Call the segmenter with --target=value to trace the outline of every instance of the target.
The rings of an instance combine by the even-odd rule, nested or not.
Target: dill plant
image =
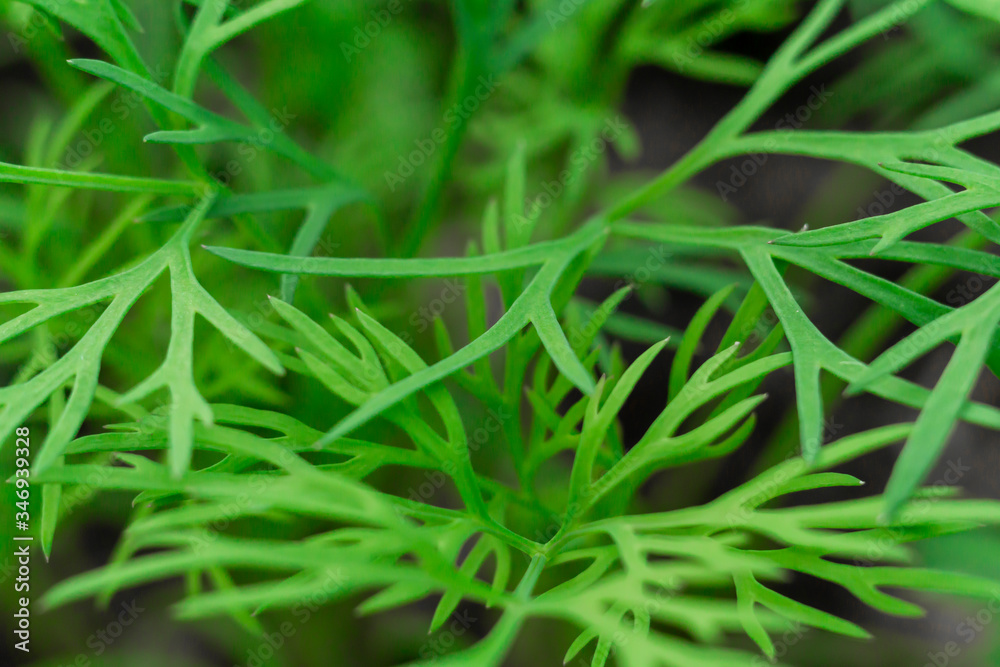
[[[501,665],[530,621],[553,618],[577,629],[564,659],[633,666],[749,666],[778,655],[774,638],[793,622],[856,639],[869,636],[861,626],[778,592],[775,585],[798,573],[831,582],[887,615],[919,616],[922,607],[886,588],[989,597],[989,579],[913,565],[909,542],[967,531],[1000,519],[996,502],[956,498],[955,488],[921,487],[958,421],[1000,429],[1000,410],[969,398],[983,367],[996,374],[1000,287],[955,308],[933,299],[934,287],[955,270],[1000,277],[990,245],[1000,240],[997,224],[985,211],[1000,205],[1000,168],[962,147],[1000,128],[1000,112],[956,118],[944,103],[903,131],[752,130],[765,112],[798,83],[848,52],[913,18],[961,15],[932,0],[868,3],[849,26],[831,29],[845,2],[820,0],[765,64],[712,48],[737,31],[780,28],[796,18],[793,2],[582,3],[572,12],[556,3],[452,2],[457,52],[447,104],[461,103],[486,76],[510,77],[505,110],[451,127],[433,156],[409,211],[387,211],[373,189],[294,140],[215,55],[226,43],[290,12],[308,11],[306,0],[174,3],[182,44],[168,84],[156,78],[132,42],[138,19],[119,0],[26,0],[47,26],[68,25],[97,44],[107,60],[71,59],[67,66],[94,79],[60,120],[34,132],[24,165],[0,163],[0,180],[25,186],[22,224],[0,250],[9,289],[0,304],[19,308],[0,325],[6,360],[22,369],[0,393],[0,433],[5,441],[24,422],[44,424],[44,441],[34,457],[43,549],[51,554],[68,494],[81,487],[132,492],[137,507],[108,566],[60,582],[43,598],[49,608],[169,577],[185,576],[189,587],[175,610],[185,620],[227,614],[252,634],[318,589],[374,615],[432,598],[429,629],[439,631],[463,602],[495,609],[495,621],[483,638],[463,648],[415,657],[419,664]],[[749,86],[745,97],[691,150],[659,176],[617,184],[610,202],[588,198],[588,177],[569,179],[555,207],[528,207],[530,158],[555,140],[585,147],[620,100],[620,81],[634,66],[651,63],[711,81]],[[720,206],[698,196],[689,181],[719,161],[754,153],[805,156],[865,168],[924,200],[891,213],[791,233],[766,225],[719,224]],[[794,376],[797,452],[710,501],[670,510],[649,505],[638,492],[656,472],[726,457],[752,437],[765,379],[784,368]],[[130,176],[100,172],[94,159],[71,171],[53,166],[73,136],[114,88],[140,96],[158,129],[141,138],[174,150],[174,173]],[[654,248],[669,248],[665,284],[703,294],[703,304],[682,332],[617,310],[633,289],[625,286],[597,305],[577,295],[587,276],[627,276]],[[439,229],[463,140],[478,142],[501,156],[473,169],[468,189],[501,183],[465,230],[466,254],[431,258],[420,251]],[[65,274],[39,272],[31,263],[71,199],[109,192],[119,210],[76,254]],[[400,310],[394,284],[461,277],[464,326],[433,322],[433,345],[389,328]],[[876,304],[840,342],[821,333],[786,278],[789,267],[843,286]],[[270,189],[242,189],[217,178],[204,156],[228,144],[251,148],[297,168],[308,182]],[[916,421],[872,428],[823,444],[823,421],[844,386],[918,410]],[[168,289],[169,336],[159,362],[138,377],[117,334],[152,336],[158,319],[138,316],[158,281]],[[658,417],[634,442],[626,442],[618,416],[643,377],[669,353],[670,373],[657,380]],[[850,492],[863,481],[835,470],[844,463],[903,442],[884,494]],[[945,342],[955,345],[950,362],[931,390],[902,378],[898,371]],[[363,250],[378,236],[380,255],[316,253],[331,222],[335,219]],[[212,295],[246,279],[265,318],[231,312]],[[57,319],[93,307],[89,327],[61,348],[52,340]],[[943,244],[910,240],[914,233],[954,217],[968,230]],[[902,280],[888,281],[854,262],[871,256],[911,266]],[[951,1],[961,9],[996,31],[996,4]],[[784,502],[792,493],[843,488],[839,501],[799,504]],[[728,325],[706,362],[696,363],[711,320]],[[340,306],[311,278],[351,279]],[[146,237],[127,255],[114,252],[138,216]],[[195,99],[205,81],[234,113],[215,111]],[[435,479],[428,492],[391,483],[401,469],[408,479]],[[746,271],[735,284],[715,259],[739,261]],[[884,332],[903,321],[916,329],[893,345]],[[612,139],[620,154],[633,154],[636,138],[627,132]],[[779,321],[747,345],[768,307]],[[291,234],[276,233],[257,218],[280,214]],[[613,337],[641,343],[645,350],[629,360]],[[732,645],[731,633],[745,633],[757,652]],[[857,342],[877,323],[876,347]],[[544,109],[550,123],[529,131]],[[217,332],[200,335],[199,318]]]

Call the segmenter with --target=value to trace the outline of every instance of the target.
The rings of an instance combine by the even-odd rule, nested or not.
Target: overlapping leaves
[[[895,587],[980,596],[987,587],[980,579],[909,567],[903,543],[998,521],[996,503],[958,500],[917,488],[959,419],[1000,429],[1000,410],[967,400],[982,366],[997,370],[996,334],[1000,319],[997,287],[955,310],[852,265],[865,256],[1000,276],[993,254],[905,240],[909,235],[953,216],[986,241],[1000,241],[997,224],[983,210],[1000,204],[998,168],[959,147],[1000,127],[997,113],[931,130],[891,133],[747,132],[761,114],[803,77],[929,4],[929,0],[895,2],[818,44],[844,2],[823,0],[767,66],[760,68],[710,52],[697,66],[703,77],[754,84],[744,101],[672,169],[563,237],[537,243],[539,211],[526,212],[524,154],[510,161],[502,208],[491,202],[484,216],[482,254],[472,243],[465,257],[430,259],[308,258],[334,210],[367,196],[280,132],[262,141],[269,114],[208,58],[224,42],[302,0],[269,0],[237,13],[224,2],[200,2],[186,35],[172,91],[153,82],[125,32],[135,21],[120,2],[57,3],[33,0],[31,4],[82,30],[119,64],[75,60],[76,67],[144,95],[161,128],[146,139],[173,144],[196,181],[163,180],[1,165],[0,180],[203,198],[194,206],[156,211],[146,222],[184,220],[167,244],[130,268],[84,285],[5,293],[0,302],[36,306],[0,326],[1,343],[85,305],[108,305],[74,348],[40,372],[0,391],[0,438],[72,383],[34,464],[40,482],[135,490],[143,507],[110,567],[65,583],[47,596],[53,605],[177,574],[208,572],[216,590],[197,590],[179,606],[188,618],[227,612],[250,629],[258,627],[249,612],[289,606],[319,587],[333,597],[372,591],[359,610],[372,613],[441,594],[430,628],[438,628],[463,600],[498,606],[503,615],[483,642],[440,660],[453,665],[500,665],[526,619],[561,618],[582,628],[567,661],[595,642],[591,664],[654,665],[747,665],[753,656],[714,647],[728,630],[743,629],[769,658],[777,654],[769,633],[796,622],[853,637],[866,636],[860,627],[778,593],[770,584],[796,572],[835,582],[880,611],[907,617],[920,608],[881,589]],[[927,200],[897,213],[790,235],[765,227],[704,228],[629,219],[717,160],[759,151],[835,160],[873,170]],[[638,442],[627,450],[616,421],[625,403],[668,343],[660,340],[628,366],[618,350],[595,344],[613,324],[647,339],[652,328],[614,313],[630,291],[621,289],[594,309],[572,298],[591,265],[603,276],[620,270],[634,239],[738,255],[756,283],[743,295],[729,285],[711,295],[680,339],[663,395],[666,406]],[[333,333],[291,305],[297,275],[381,278],[464,277],[468,283],[468,343],[456,349],[444,324],[435,324],[440,359],[429,364],[349,293],[357,319],[332,318]],[[803,453],[704,505],[668,512],[643,507],[635,491],[659,470],[723,456],[750,438],[764,378],[792,364]],[[249,267],[283,274],[282,298],[272,305],[286,326],[266,326],[277,354],[221,307],[193,276],[189,246],[202,219],[284,210],[307,211],[288,255],[211,247],[216,255]],[[315,379],[351,412],[323,433],[281,413],[206,403],[194,383],[192,348],[196,313],[273,372],[286,367]],[[853,290],[920,328],[869,365],[825,337],[808,317],[782,272],[790,264]],[[165,272],[172,283],[171,337],[164,362],[150,377],[119,397],[98,385],[102,354],[134,303]],[[189,145],[225,141],[268,147],[325,183],[313,188],[231,196],[209,184]],[[460,95],[473,74],[512,67],[540,37],[537,9],[511,42],[492,48],[514,5],[491,6],[460,2],[454,11],[461,46],[456,89]],[[822,371],[879,396],[922,410],[915,425],[889,425],[821,447],[825,409]],[[830,469],[905,438],[907,443],[885,495],[788,508],[777,502],[790,493],[828,487],[856,488],[862,481]],[[477,471],[455,388],[509,415],[496,430],[512,460],[516,483]],[[459,508],[382,493],[363,480],[388,466],[448,473]],[[138,402],[165,388],[172,403],[154,419],[72,441],[98,395],[139,416]],[[675,58],[678,41],[659,42],[654,26],[674,9],[661,4],[630,19],[629,28],[647,35],[625,54],[633,62]],[[947,341],[958,344],[952,360],[932,392],[893,375],[921,355]],[[453,134],[402,246],[408,256],[427,232],[461,130]],[[290,524],[305,517],[321,521],[317,531],[269,541],[229,535],[222,526],[238,519]],[[190,100],[203,70],[251,122],[238,124]],[[741,304],[715,353],[696,369],[694,359],[710,320],[732,299]],[[753,350],[739,345],[769,303],[781,322]],[[405,434],[406,448],[362,439],[361,430],[378,419]],[[503,314],[489,322],[481,278],[495,274]],[[543,475],[570,452],[562,495],[548,493]],[[167,465],[136,454],[117,453],[121,467],[100,463],[108,452],[168,449]],[[741,13],[741,26],[753,26],[754,10],[784,14],[785,2]],[[614,258],[592,264],[608,240],[625,241]],[[913,495],[933,502],[928,512],[908,515],[906,501]],[[270,572],[262,582],[244,585],[233,570]],[[684,593],[687,585],[727,592],[710,599]],[[951,3],[989,17],[989,4]],[[213,462],[201,468],[189,466],[194,449]],[[489,355],[505,351],[500,380]],[[579,573],[561,578],[552,571],[566,563]],[[194,126],[175,127],[170,111]]]

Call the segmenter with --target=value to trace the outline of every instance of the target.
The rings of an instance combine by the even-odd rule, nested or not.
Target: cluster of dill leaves
[[[1000,7],[980,0],[820,1],[800,19],[793,0],[505,1],[461,0],[421,9],[452,20],[446,46],[414,47],[406,2],[368,11],[299,0],[171,2],[180,47],[168,68],[150,65],[135,44],[142,22],[123,0],[27,0],[4,7],[15,41],[67,104],[60,116],[37,115],[18,164],[0,163],[0,180],[20,185],[3,202],[1,363],[15,372],[0,393],[1,440],[28,422],[37,428],[32,471],[40,541],[47,556],[83,498],[104,490],[130,491],[135,509],[110,564],[56,584],[43,598],[49,608],[180,575],[189,583],[175,610],[184,618],[230,616],[253,636],[316,593],[370,615],[434,599],[430,631],[443,629],[461,604],[490,607],[493,621],[478,641],[423,644],[418,664],[501,665],[530,621],[552,618],[575,630],[564,659],[633,666],[726,667],[782,656],[774,637],[799,624],[854,638],[869,636],[859,625],[779,593],[774,585],[797,573],[832,582],[883,613],[918,617],[921,607],[885,588],[988,597],[994,589],[986,578],[914,566],[908,542],[969,531],[1000,520],[1000,505],[923,483],[959,421],[1000,430],[1000,410],[969,398],[982,369],[999,372],[1000,285],[958,304],[936,301],[935,291],[958,271],[1000,278],[998,223],[985,212],[1000,204],[1000,168],[962,146],[1000,129],[995,67]],[[922,199],[913,206],[791,233],[776,226],[738,224],[734,209],[690,182],[719,161],[771,154],[803,156],[865,169]],[[627,76],[643,64],[749,91],[685,156],[660,174],[606,173],[607,155],[635,156],[638,142],[619,110]],[[784,368],[794,377],[795,413],[769,449],[774,464],[710,502],[665,510],[640,490],[656,472],[721,459],[752,438],[765,379]],[[884,42],[841,79],[825,120],[834,127],[867,113],[872,131],[754,130],[764,114],[807,77],[871,40]],[[847,388],[916,409],[917,418],[824,441],[824,420]],[[834,341],[810,320],[810,278],[833,282],[871,301],[871,307]],[[242,83],[228,43],[260,35],[257,47],[278,63],[277,90],[294,103],[268,108]],[[393,68],[450,62],[443,116],[398,107],[393,94],[419,95]],[[642,377],[669,354],[670,372],[656,383],[657,417],[636,441],[626,443],[618,417]],[[665,288],[700,295],[703,304],[682,332],[618,308],[634,292],[654,308]],[[859,479],[834,470],[846,462],[903,442],[884,494],[861,494]],[[319,87],[302,75],[310,60],[335,62],[326,82],[369,86],[330,120]],[[766,64],[717,48],[740,31],[790,31]],[[943,343],[954,346],[948,365],[930,390],[897,373]],[[587,277],[624,284],[600,304],[581,298],[577,286]],[[913,241],[912,234],[955,218],[965,229],[944,242]],[[92,41],[105,59],[70,59],[64,29]],[[836,486],[844,491],[835,502],[788,504],[789,494]],[[448,223],[466,246],[464,254],[428,252]],[[128,156],[124,176],[101,169],[102,144]],[[307,148],[293,138],[299,122],[333,126]],[[857,261],[874,257],[906,266],[892,282]],[[709,323],[727,322],[721,342],[706,349]],[[419,290],[447,281],[430,310]],[[310,32],[309,25],[342,27],[337,40]],[[913,331],[893,344],[893,332],[907,322]],[[645,350],[627,359],[621,339]],[[733,645],[734,631],[757,645]]]

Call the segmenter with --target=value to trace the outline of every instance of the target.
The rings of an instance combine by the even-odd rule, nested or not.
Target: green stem
[[[823,0],[796,30],[774,56],[758,80],[739,104],[723,117],[707,136],[668,170],[608,211],[608,218],[613,221],[620,219],[664,195],[721,158],[727,156],[726,144],[738,138],[769,108],[784,94],[807,75],[858,45],[920,10],[934,0],[900,0],[838,34],[805,54],[807,49],[832,22],[843,4],[843,0]]]
[[[206,186],[196,181],[180,181],[85,172],[72,172],[55,169],[42,168],[0,163],[0,182],[11,182],[25,184],[38,184],[118,192],[145,193],[188,196],[200,194]]]
[[[462,142],[470,119],[459,118],[458,123],[449,133],[439,153],[429,180],[414,217],[404,234],[397,255],[404,258],[415,256],[433,228],[440,202],[449,179],[453,162]],[[481,70],[472,66],[467,55],[463,55],[456,62],[453,78],[459,81],[454,93],[445,107],[449,109],[455,104],[461,104],[470,94],[476,82],[476,77]]]
[[[529,600],[537,581],[545,567],[548,559],[546,554],[538,553],[533,556],[529,565],[514,592],[515,597],[523,601]]]

